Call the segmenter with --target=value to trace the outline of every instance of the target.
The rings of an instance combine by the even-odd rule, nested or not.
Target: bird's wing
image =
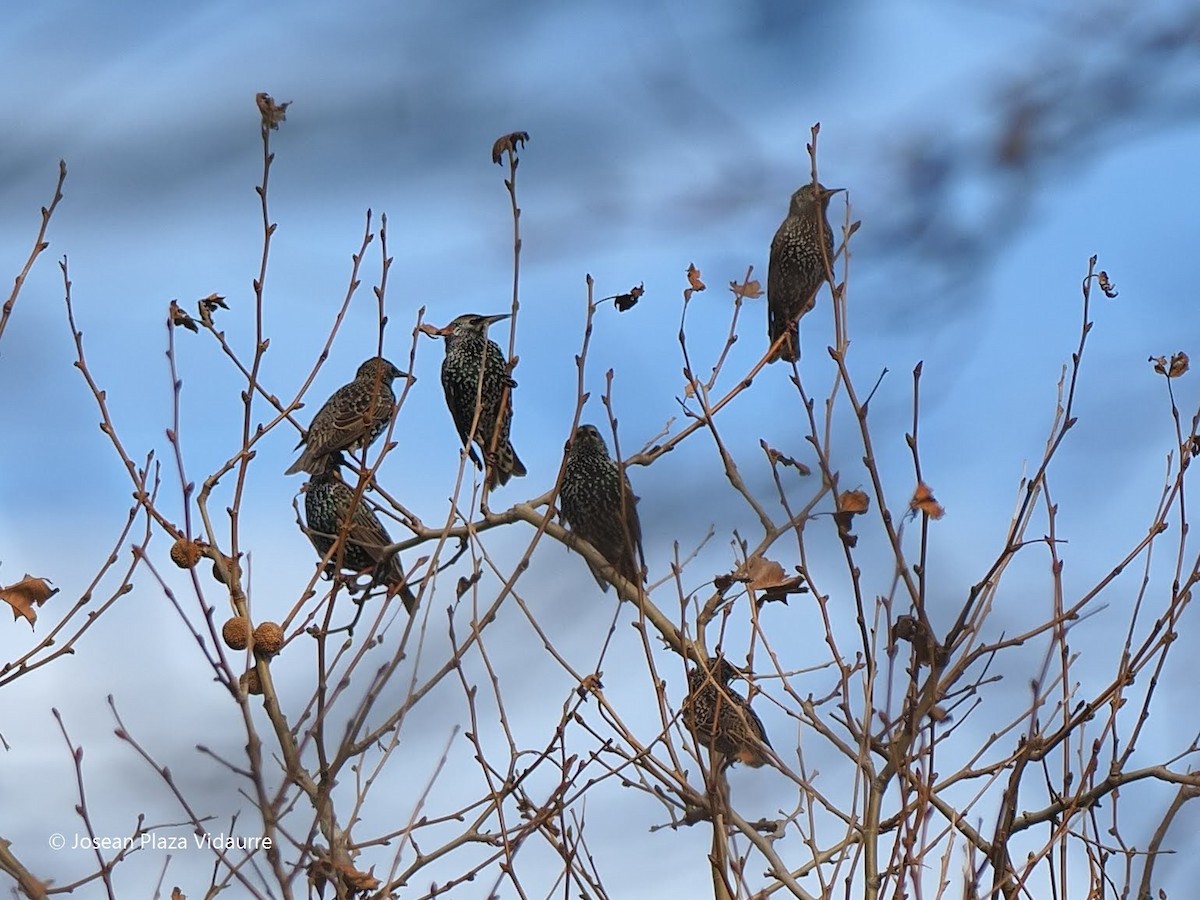
[[[640,523],[637,511],[638,496],[634,495],[628,478],[622,471],[624,518],[624,532],[622,540],[631,558],[637,556],[633,561],[636,576],[646,569]],[[630,579],[636,582],[640,581],[640,577],[634,577]]]

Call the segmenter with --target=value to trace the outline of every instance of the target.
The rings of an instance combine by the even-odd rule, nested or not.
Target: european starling
[[[325,456],[339,451],[366,448],[386,429],[394,411],[395,397],[392,387],[393,379],[407,375],[381,356],[364,361],[358,369],[354,380],[335,391],[313,418],[307,433],[296,447],[305,446],[300,458],[284,473],[290,475],[303,471],[314,473],[322,470]]]
[[[628,478],[609,454],[604,440],[594,425],[586,424],[578,428],[571,443],[559,496],[562,516],[575,534],[589,542],[621,576],[636,584],[641,584],[644,565],[640,525],[636,509],[637,497],[633,494]],[[600,568],[589,563],[592,573],[603,590],[607,592],[609,585]]]
[[[386,584],[389,594],[398,594],[410,614],[416,609],[417,599],[406,584],[396,554],[392,554],[384,563],[380,564],[383,549],[393,542],[385,527],[362,496],[355,504],[355,490],[341,478],[337,467],[345,462],[340,452],[335,451],[320,458],[321,467],[309,481],[305,497],[305,509],[308,535],[314,547],[323,559],[347,527],[341,546],[330,561],[330,566],[344,569],[360,573],[371,569],[375,583]]]
[[[817,293],[827,277],[826,260],[832,265],[834,245],[833,235],[826,213],[831,196],[845,189],[831,189],[809,183],[802,186],[792,194],[788,215],[781,224],[772,241],[769,260],[767,292],[768,302],[768,332],[771,343],[784,334],[788,335],[770,360],[796,361],[799,356],[798,320],[814,307]]]
[[[447,403],[463,444],[469,448],[471,458],[480,469],[484,467],[471,444],[478,446],[486,467],[485,481],[489,488],[506,484],[512,476],[526,476],[526,468],[517,456],[509,438],[512,419],[512,390],[517,385],[509,374],[506,360],[499,346],[487,337],[488,326],[507,318],[509,314],[490,315],[465,314],[457,317],[448,325],[433,332],[445,337],[445,356],[441,369],[441,378]]]
[[[764,748],[771,748],[762,723],[746,699],[729,687],[730,678],[743,674],[722,656],[709,659],[706,667],[698,666],[688,674],[689,693],[682,707],[683,722],[698,741],[712,753],[720,754],[725,760],[724,767],[739,761],[756,768],[763,766],[769,759]]]

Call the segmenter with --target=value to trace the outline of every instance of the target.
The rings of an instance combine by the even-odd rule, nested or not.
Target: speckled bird
[[[768,306],[768,332],[771,344],[783,334],[788,335],[770,360],[796,361],[799,356],[798,320],[814,307],[817,293],[827,277],[826,260],[832,265],[834,246],[833,233],[826,218],[830,197],[844,189],[831,189],[809,183],[802,186],[792,194],[788,213],[775,234],[770,249],[767,290]]]
[[[562,517],[569,525],[572,532],[590,543],[620,575],[636,584],[642,584],[644,564],[641,530],[636,507],[638,498],[633,494],[628,478],[610,456],[604,440],[594,425],[584,424],[577,429],[571,443],[559,496]],[[589,563],[592,573],[603,590],[607,592],[609,585],[600,568]]]
[[[708,662],[707,667],[696,666],[688,675],[689,692],[682,709],[684,723],[699,743],[711,752],[722,755],[725,768],[737,760],[757,769],[770,761],[765,748],[771,747],[762,723],[746,699],[729,687],[729,681],[743,673],[722,657],[713,657]]]
[[[358,369],[354,380],[336,390],[315,415],[305,436],[296,447],[305,447],[301,455],[285,474],[291,475],[302,471],[314,473],[325,468],[324,456],[344,450],[353,450],[369,446],[387,427],[395,408],[395,397],[392,387],[393,379],[407,375],[383,357],[374,357],[363,362]]]
[[[470,458],[481,468],[480,454],[486,465],[485,481],[489,488],[506,484],[512,476],[526,476],[526,468],[517,455],[509,438],[513,414],[512,391],[516,384],[509,374],[506,360],[499,346],[486,336],[490,325],[508,318],[509,314],[489,315],[465,314],[459,316],[443,328],[433,331],[445,338],[445,356],[441,369],[441,378],[448,406],[463,444],[470,447]],[[481,450],[477,456],[472,442]]]
[[[309,481],[305,496],[305,510],[308,536],[317,552],[324,558],[349,520],[349,524],[340,551],[341,568],[358,573],[371,571],[375,582],[386,586],[390,595],[398,594],[410,614],[416,609],[417,599],[406,583],[396,554],[392,554],[381,566],[382,550],[393,542],[385,527],[363,497],[355,503],[355,490],[341,478],[338,467],[346,462],[339,451],[321,457],[320,468]],[[331,568],[337,565],[339,554],[335,554],[329,564]]]

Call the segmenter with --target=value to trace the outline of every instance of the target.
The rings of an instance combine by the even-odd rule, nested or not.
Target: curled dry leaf
[[[857,543],[857,536],[852,533],[853,517],[868,510],[870,503],[869,495],[860,490],[844,491],[836,497],[837,509],[834,514],[834,519],[838,530],[839,536],[847,546],[853,548]]]
[[[644,294],[644,281],[638,285],[630,289],[628,293],[618,295],[613,298],[615,307],[620,313],[628,310],[635,306]]]
[[[945,666],[949,659],[949,654],[936,640],[927,625],[915,617],[908,615],[900,615],[891,629],[892,642],[903,641],[911,642],[914,649],[914,659],[918,666],[929,666],[935,662],[940,666]]]
[[[438,338],[443,336],[443,329],[434,326],[424,321],[418,328],[421,333],[434,338]]]
[[[1101,270],[1097,277],[1099,285],[1105,296],[1111,299],[1119,296],[1114,284],[1110,281],[1107,271]]]
[[[198,301],[199,314],[202,322],[207,326],[213,327],[213,314],[217,308],[229,309],[224,297],[214,293]]]
[[[52,596],[58,592],[47,579],[33,577],[27,573],[21,581],[0,589],[0,599],[12,606],[15,619],[23,617],[33,626],[37,617],[36,608],[41,606]]]
[[[754,556],[738,567],[731,577],[733,580],[745,583],[750,589],[762,593],[762,602],[775,601],[786,602],[787,594],[807,592],[807,588],[802,585],[802,577],[798,575],[789,576],[781,564],[761,556]]]
[[[760,439],[760,446],[766,454],[772,465],[782,465],[796,468],[800,475],[807,476],[811,474],[811,469],[806,465],[770,447],[764,440]]]
[[[461,599],[479,580],[481,576],[480,572],[476,571],[469,576],[462,576],[457,580],[455,591],[456,595],[456,599]]]
[[[529,141],[530,137],[528,133],[523,131],[516,131],[498,138],[494,143],[492,149],[492,161],[497,164],[501,164],[503,156],[506,152],[515,157],[519,148],[523,148],[524,144]]]
[[[691,262],[686,273],[690,291],[701,292],[706,290],[706,285],[701,279],[701,272]]]
[[[380,881],[373,874],[360,872],[348,863],[321,858],[313,862],[308,869],[308,875],[319,896],[323,895],[324,887],[329,883],[340,884],[351,898],[364,896],[379,889]]]
[[[911,509],[925,514],[936,520],[944,516],[945,510],[935,499],[931,489],[923,482],[919,482],[910,504]]]
[[[199,330],[197,324],[192,318],[183,308],[179,306],[177,300],[172,300],[169,307],[169,321],[171,325],[185,328],[195,333]]]
[[[292,102],[276,103],[270,95],[264,92],[258,92],[256,96],[256,103],[260,112],[263,127],[276,131],[281,123],[286,120],[286,111]]]
[[[583,678],[577,690],[580,697],[584,697],[588,694],[597,693],[604,688],[601,679],[602,672],[596,672],[588,675]]]
[[[838,511],[852,516],[865,512],[869,509],[870,503],[869,495],[860,490],[843,491],[837,498],[837,505]]]
[[[1187,372],[1190,367],[1190,360],[1187,353],[1181,351],[1172,355],[1169,360],[1164,356],[1148,358],[1153,365],[1156,372],[1170,378],[1178,378]]]
[[[763,295],[763,291],[760,283],[757,279],[748,279],[742,283],[730,282],[730,289],[736,299],[757,299]]]

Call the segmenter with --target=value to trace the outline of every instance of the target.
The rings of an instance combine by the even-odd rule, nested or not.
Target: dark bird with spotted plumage
[[[445,355],[441,369],[441,378],[447,404],[463,444],[469,448],[470,457],[480,469],[486,467],[485,480],[489,488],[506,484],[512,476],[526,476],[526,469],[513,448],[510,437],[513,414],[512,389],[517,386],[509,373],[507,361],[499,346],[487,336],[489,325],[509,318],[509,314],[487,315],[464,313],[445,326],[428,332],[445,338]],[[483,462],[474,450],[479,447]]]
[[[722,657],[709,658],[707,666],[697,666],[688,673],[689,692],[682,708],[683,722],[700,744],[723,758],[723,768],[737,761],[758,769],[770,761],[766,751],[771,745],[761,721],[747,700],[729,686],[732,677],[742,677],[744,673]]]
[[[633,494],[629,480],[616,461],[610,457],[605,441],[594,425],[584,424],[576,430],[569,449],[559,499],[562,516],[572,532],[590,543],[623,578],[640,585],[643,581],[644,561],[641,529],[636,506],[638,498]],[[588,562],[598,584],[606,592],[609,586],[602,569]]]
[[[408,376],[383,357],[374,357],[363,362],[358,369],[354,380],[336,390],[314,416],[308,430],[297,446],[305,449],[285,474],[290,475],[303,471],[313,473],[325,468],[324,457],[340,451],[366,448],[385,430],[393,414],[396,401],[392,386],[393,379]]]
[[[329,562],[330,567],[361,573],[371,571],[374,582],[386,585],[389,595],[399,595],[410,614],[417,608],[417,598],[408,587],[395,552],[382,561],[385,548],[394,542],[384,526],[362,495],[355,500],[355,490],[342,479],[338,467],[346,462],[340,451],[321,456],[319,469],[309,481],[305,494],[305,514],[308,538],[323,559],[328,554],[345,528],[344,540]]]
[[[799,357],[799,320],[814,307],[818,291],[827,279],[827,264],[832,265],[834,248],[833,233],[827,218],[827,209],[831,196],[844,190],[810,183],[802,186],[792,194],[788,213],[775,234],[770,249],[767,286],[768,334],[772,344],[781,336],[787,335],[769,361],[796,361]]]

